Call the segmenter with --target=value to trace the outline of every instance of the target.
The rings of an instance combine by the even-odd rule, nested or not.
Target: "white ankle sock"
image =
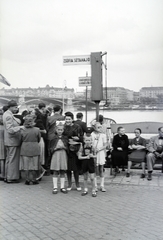
[[[100,186],[103,187],[104,187],[104,177],[101,177],[101,182]]]
[[[65,178],[60,178],[61,189],[64,188],[65,180]]]
[[[95,176],[94,180],[95,184],[95,187],[97,187],[97,178]]]
[[[57,188],[57,186],[58,178],[54,177],[53,178],[53,188]]]

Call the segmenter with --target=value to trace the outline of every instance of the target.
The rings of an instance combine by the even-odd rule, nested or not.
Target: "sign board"
[[[64,56],[63,59],[63,64],[64,66],[75,65],[88,65],[92,64],[90,62],[90,55],[80,55],[76,56]]]
[[[90,86],[91,86],[91,77],[85,76],[87,77],[79,77],[79,87]]]

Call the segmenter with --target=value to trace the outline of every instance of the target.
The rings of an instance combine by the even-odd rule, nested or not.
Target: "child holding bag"
[[[102,133],[102,125],[98,122],[96,122],[95,125],[95,129],[91,134],[92,138],[92,142],[93,146],[96,156],[96,176],[99,171],[100,181],[100,191],[105,192],[106,192],[106,189],[104,187],[104,168],[106,152],[107,143],[106,134]],[[97,184],[97,179],[95,176],[95,187],[96,191],[98,191]]]
[[[68,142],[68,137],[63,135],[64,127],[63,123],[61,122],[56,122],[55,134],[54,138],[50,141],[50,152],[52,156],[51,160],[51,164],[50,168],[53,172],[53,188],[52,192],[53,194],[57,194],[58,192],[58,178],[60,174],[60,182],[61,186],[60,187],[60,191],[65,194],[67,193],[67,189],[65,189],[65,172],[67,169],[67,160]]]

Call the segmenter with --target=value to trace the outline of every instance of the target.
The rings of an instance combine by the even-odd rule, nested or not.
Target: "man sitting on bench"
[[[147,149],[149,153],[147,155],[147,163],[148,175],[147,179],[150,180],[152,180],[152,175],[153,169],[156,159],[162,159],[163,162],[163,126],[159,128],[158,129],[158,133],[160,133],[156,136],[151,138],[148,146]]]

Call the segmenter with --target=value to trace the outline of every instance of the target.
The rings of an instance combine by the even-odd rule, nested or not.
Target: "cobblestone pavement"
[[[96,198],[92,197],[90,192],[85,196],[81,196],[81,192],[77,192],[74,184],[74,189],[67,194],[59,192],[56,195],[52,194],[52,176],[44,176],[39,185],[24,185],[24,179],[18,184],[7,184],[0,181],[0,239],[5,240],[25,240],[29,239],[34,240],[61,240],[81,240],[86,239],[93,240],[97,239],[106,240],[163,240],[163,175],[160,171],[154,172],[152,181],[149,181],[140,179],[140,171],[134,169],[130,178],[125,178],[125,172],[120,173],[115,177],[109,175],[109,169],[105,170],[105,178],[107,193],[99,192]],[[80,181],[82,186],[82,176],[80,176]]]

